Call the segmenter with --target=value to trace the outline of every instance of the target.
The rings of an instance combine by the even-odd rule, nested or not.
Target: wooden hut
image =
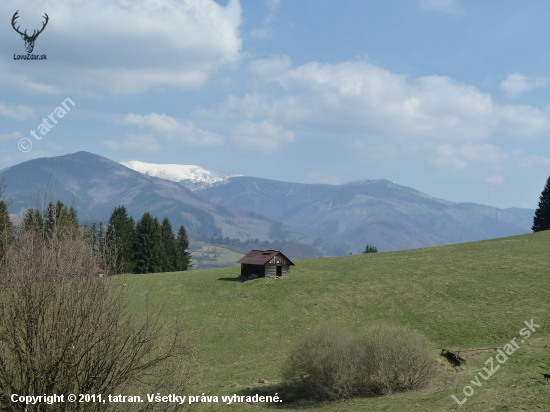
[[[278,277],[285,278],[289,277],[290,270],[290,266],[294,264],[282,252],[273,250],[252,250],[236,263],[241,263],[241,276],[246,277],[265,277],[274,278]]]

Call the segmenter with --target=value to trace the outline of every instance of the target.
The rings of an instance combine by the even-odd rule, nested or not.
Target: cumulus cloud
[[[508,159],[508,154],[500,148],[487,144],[476,145],[468,143],[456,146],[449,144],[444,144],[435,146],[427,145],[424,148],[430,153],[429,158],[431,163],[438,167],[453,170],[458,170],[465,169],[471,162],[492,163],[496,163]]]
[[[134,125],[143,128],[149,128],[151,131],[163,134],[168,140],[172,141],[185,143],[193,145],[221,145],[224,141],[224,136],[198,128],[190,121],[179,121],[172,117],[163,114],[151,113],[147,115],[141,115],[130,113],[124,119],[121,123],[128,125]]]
[[[128,135],[121,140],[106,140],[102,142],[103,146],[111,150],[116,151],[152,153],[163,151],[163,148],[156,138],[151,135]]]
[[[490,176],[485,178],[485,182],[487,185],[494,186],[499,186],[503,184],[504,183],[504,179],[503,176],[499,175],[493,175],[495,176]]]
[[[431,9],[444,11],[451,12],[461,12],[462,10],[457,0],[420,0],[420,7],[426,9]]]
[[[318,134],[325,134],[377,138],[381,136],[392,139],[418,138],[445,141],[466,141],[488,137],[496,133],[512,134],[524,136],[540,134],[550,130],[549,113],[528,105],[497,105],[489,94],[483,92],[476,87],[455,81],[446,76],[425,76],[410,80],[407,76],[393,73],[363,60],[350,61],[338,64],[323,64],[314,62],[295,67],[291,65],[290,58],[279,56],[253,62],[249,68],[261,81],[278,83],[284,92],[282,97],[276,98],[254,92],[241,97],[229,96],[212,114],[223,117],[255,119],[268,119],[289,128],[307,128]]]
[[[7,0],[0,3],[0,15],[11,16],[15,10],[19,10],[19,22],[22,28],[40,27],[42,14],[36,10],[47,10],[50,19],[47,27],[37,40],[34,53],[39,54],[45,53],[49,56],[47,65],[27,65],[24,77],[18,71],[18,65],[8,64],[14,53],[24,53],[24,43],[9,25],[1,25],[0,34],[4,40],[0,46],[0,77],[8,85],[13,85],[35,92],[58,92],[64,90],[77,90],[91,93],[104,92],[115,94],[139,93],[156,86],[166,86],[180,88],[198,88],[222,65],[234,63],[240,59],[242,42],[239,33],[241,18],[241,7],[238,0],[230,0],[223,6],[212,0],[137,0],[133,1],[121,0],[69,1],[47,0],[41,1],[39,8],[36,1],[23,3],[15,0]]]
[[[0,101],[0,116],[6,117],[10,119],[20,121],[25,120],[34,116],[34,111],[29,107],[23,105],[13,106],[14,105],[8,106]]]
[[[251,31],[252,36],[260,38],[268,38],[272,36],[272,23],[276,15],[280,5],[280,0],[265,0],[265,3],[268,9],[268,14],[263,22],[263,27],[260,29],[255,29]]]
[[[506,79],[501,82],[500,86],[509,96],[513,97],[517,97],[526,92],[537,88],[541,88],[546,87],[548,83],[548,79],[538,78],[533,78],[531,79],[521,74],[517,73],[513,73],[507,75]]]
[[[276,80],[282,77],[288,70],[292,68],[292,64],[291,59],[287,56],[273,56],[273,57],[266,59],[255,60],[250,63],[249,68],[251,72],[264,78],[265,79]]]
[[[248,121],[240,124],[232,131],[232,143],[239,149],[245,151],[253,151],[266,153],[270,153],[276,151],[280,144],[293,142],[295,136],[294,132],[285,129],[279,125],[274,124],[267,120],[258,123]]]

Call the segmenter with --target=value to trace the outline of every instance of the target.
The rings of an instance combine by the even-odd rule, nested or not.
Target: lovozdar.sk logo
[[[23,32],[20,31],[20,26],[16,26],[16,20],[19,18],[18,11],[16,11],[13,16],[11,22],[13,29],[21,36],[25,43],[25,47],[28,54],[26,56],[22,55],[14,55],[14,60],[22,59],[29,60],[46,60],[46,54],[39,56],[30,54],[33,52],[36,40],[45,28],[48,23],[49,18],[46,12],[43,17],[45,20],[41,29],[34,29],[32,35],[28,35],[26,30]]]

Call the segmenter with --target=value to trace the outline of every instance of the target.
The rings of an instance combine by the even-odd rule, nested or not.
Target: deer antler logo
[[[21,26],[15,27],[16,21],[18,17],[18,10],[13,15],[11,23],[13,28],[17,33],[21,35],[21,36],[25,42],[26,49],[29,54],[33,52],[35,42],[39,34],[43,31],[47,24],[49,20],[48,14],[44,13],[45,22],[43,22],[43,27],[39,30],[33,30],[33,34],[30,36],[27,35],[27,30],[24,32],[20,32],[19,27]]]

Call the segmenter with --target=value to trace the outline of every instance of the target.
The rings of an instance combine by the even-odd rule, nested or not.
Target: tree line
[[[115,208],[109,220],[106,232],[106,237],[119,252],[114,256],[113,267],[116,273],[128,272],[133,273],[152,273],[190,270],[192,268],[188,237],[185,227],[181,225],[176,235],[167,216],[161,222],[146,211],[136,224],[123,205]]]
[[[43,212],[35,208],[28,209],[22,221],[21,227],[25,230],[32,230],[44,237],[58,236],[62,233],[80,230],[84,236],[93,246],[93,250],[104,257],[105,270],[111,273],[150,273],[184,271],[192,269],[188,236],[185,228],[182,224],[176,235],[167,216],[161,222],[146,211],[136,224],[123,205],[116,207],[111,214],[107,225],[94,223],[90,227],[79,222],[76,210],[72,206],[68,207],[60,201],[51,201]],[[0,263],[15,240],[16,230],[10,219],[6,202],[2,200],[0,204]]]

